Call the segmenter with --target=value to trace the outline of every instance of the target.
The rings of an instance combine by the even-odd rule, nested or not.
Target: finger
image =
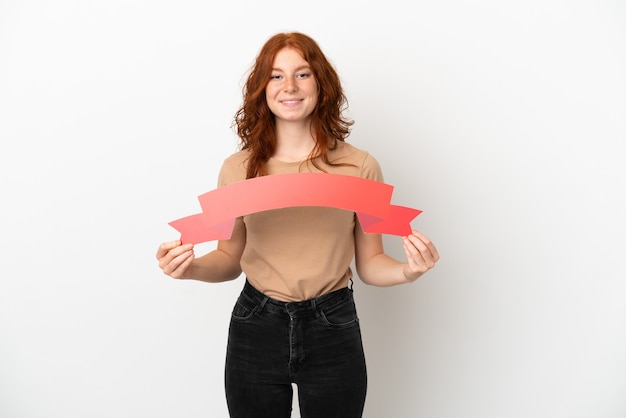
[[[161,259],[159,265],[165,274],[170,275],[174,274],[176,272],[181,270],[181,266],[189,259],[189,264],[194,257],[194,250],[189,250],[179,253],[178,254],[178,249],[174,249],[166,256]],[[170,254],[175,251],[177,251],[177,254]]]
[[[422,241],[428,248],[434,260],[437,261],[439,260],[439,253],[436,247],[432,241],[427,237],[418,231],[414,231],[414,235]]]
[[[181,245],[181,241],[180,240],[176,240],[176,241],[165,242],[160,245],[156,253],[156,259],[160,259],[168,253],[169,251],[177,246]]]
[[[419,269],[421,265],[425,264],[424,258],[422,254],[407,237],[403,242],[406,258],[407,256],[407,261],[410,265],[412,270]]]
[[[429,252],[428,244],[424,242],[419,236],[414,233],[406,237],[407,238],[407,242],[409,245],[414,247],[416,251],[421,252],[419,253]]]
[[[170,274],[173,271],[188,257],[193,254],[193,245],[191,244],[182,245],[176,246],[168,251],[159,258],[159,266],[166,274]]]
[[[182,254],[175,258],[174,262],[167,267],[172,270],[167,273],[170,276],[177,279],[183,277],[184,273],[195,258],[193,251],[189,251]]]
[[[414,231],[415,235],[420,238],[420,240],[426,244],[431,250],[434,254],[438,254],[438,252],[435,245],[434,244],[429,238],[418,231]]]
[[[181,254],[186,251],[192,250],[194,246],[193,244],[181,244],[181,241],[172,241],[161,244],[161,245],[157,251],[156,257],[161,261],[169,262],[173,258]]]
[[[407,245],[417,264],[419,264],[421,269],[429,269],[435,266],[438,256],[434,247],[426,237],[420,234],[413,233],[406,238]],[[432,253],[434,249],[435,254]]]
[[[435,262],[439,260],[439,254],[437,249],[433,242],[427,237],[419,231],[413,231],[413,233],[408,237],[421,252],[429,252],[431,257]]]

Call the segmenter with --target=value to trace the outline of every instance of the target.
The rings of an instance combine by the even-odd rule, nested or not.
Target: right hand
[[[159,266],[166,275],[176,279],[181,279],[185,277],[185,273],[195,257],[193,244],[182,244],[180,240],[165,242],[160,245],[157,251],[156,256],[159,262]]]

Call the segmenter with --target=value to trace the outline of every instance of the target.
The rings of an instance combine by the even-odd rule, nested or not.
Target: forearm
[[[194,259],[189,267],[185,272],[183,279],[201,281],[215,283],[233,280],[240,276],[241,270],[239,260],[222,250],[217,249],[208,253],[201,257]]]
[[[366,260],[367,262],[357,263],[357,273],[360,279],[365,283],[369,285],[381,287],[386,287],[409,283],[417,279],[409,280],[404,273],[406,264],[399,261],[391,257],[384,253],[380,253]]]

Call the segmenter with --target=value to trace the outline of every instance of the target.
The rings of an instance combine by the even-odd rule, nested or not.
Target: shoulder
[[[246,176],[247,161],[250,154],[249,150],[242,150],[232,154],[225,159],[220,170],[218,181],[218,186],[222,186],[239,181],[245,180]]]
[[[354,166],[357,171],[354,175],[378,181],[383,181],[382,170],[376,158],[367,151],[345,142],[339,142],[336,148],[331,153],[330,155],[334,163],[346,163]]]

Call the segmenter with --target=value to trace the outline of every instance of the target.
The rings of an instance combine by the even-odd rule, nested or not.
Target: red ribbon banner
[[[170,222],[169,225],[180,232],[182,242],[195,244],[215,240],[230,239],[236,217],[268,210],[301,206],[320,206],[338,208],[355,212],[365,233],[377,233],[403,236],[412,233],[410,222],[423,211],[390,204],[393,186],[385,183],[353,176],[324,173],[294,173],[258,177],[233,183],[216,189],[199,196],[202,212]]]

